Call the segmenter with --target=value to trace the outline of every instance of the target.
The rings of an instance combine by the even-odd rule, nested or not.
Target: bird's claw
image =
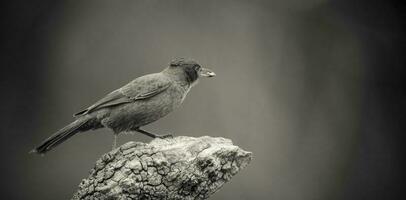
[[[173,138],[173,135],[171,134],[166,134],[162,135],[156,135],[156,138],[164,139],[169,138]]]

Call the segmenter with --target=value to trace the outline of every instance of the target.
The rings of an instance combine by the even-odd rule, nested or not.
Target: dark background
[[[1,199],[68,199],[99,157],[111,148],[112,136],[108,130],[99,130],[77,135],[44,157],[28,154],[29,150],[53,132],[72,120],[71,114],[89,105],[107,93],[138,76],[162,70],[173,57],[190,57],[213,69],[218,75],[215,79],[202,81],[192,90],[181,109],[146,128],[157,131],[171,131],[178,135],[200,136],[205,135],[228,137],[243,148],[254,153],[254,161],[211,199],[404,199],[404,165],[403,161],[406,99],[404,66],[406,49],[404,7],[399,3],[392,1],[301,0],[249,1],[64,1],[44,0],[40,1],[18,0],[1,2],[1,80],[1,166]],[[120,143],[131,140],[148,141],[143,135],[120,136]]]

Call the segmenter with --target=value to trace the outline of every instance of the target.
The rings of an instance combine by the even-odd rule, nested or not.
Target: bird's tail
[[[79,118],[73,122],[58,131],[45,140],[38,146],[29,152],[32,153],[44,154],[47,152],[51,150],[55,147],[71,137],[77,133],[83,131],[85,131],[84,127],[87,122],[88,122],[90,118],[84,116],[84,117]]]

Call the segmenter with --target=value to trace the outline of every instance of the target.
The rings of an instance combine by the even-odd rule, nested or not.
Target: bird
[[[76,120],[57,131],[29,152],[43,155],[71,137],[78,133],[101,128],[110,128],[113,132],[114,136],[112,148],[116,148],[118,135],[123,132],[138,132],[153,138],[165,138],[172,137],[172,134],[160,135],[145,130],[141,127],[156,121],[165,116],[181,105],[191,88],[196,85],[201,77],[213,77],[216,75],[212,70],[202,67],[194,59],[176,58],[170,62],[168,66],[158,73],[148,74],[137,78],[122,87],[111,92],[87,108],[73,115]]]

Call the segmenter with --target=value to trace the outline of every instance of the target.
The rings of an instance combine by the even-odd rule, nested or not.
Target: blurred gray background
[[[88,106],[106,94],[140,75],[161,71],[175,57],[193,58],[218,73],[214,79],[203,80],[192,90],[181,108],[163,119],[144,128],[157,132],[172,132],[176,135],[199,136],[206,135],[230,138],[237,145],[254,153],[254,161],[211,199],[276,199],[280,200],[351,199],[393,199],[403,194],[401,187],[404,164],[401,159],[403,120],[405,116],[405,98],[403,74],[405,43],[402,18],[405,13],[397,2],[381,1],[276,0],[270,1],[162,1],[154,0],[132,1],[39,1],[17,0],[2,3],[1,70],[1,128],[2,174],[1,193],[2,199],[69,199],[101,154],[110,150],[113,137],[109,130],[99,130],[77,135],[44,157],[29,155],[28,151],[59,128],[72,121],[72,114]],[[131,140],[148,142],[150,138],[140,135],[120,136],[120,144]]]

